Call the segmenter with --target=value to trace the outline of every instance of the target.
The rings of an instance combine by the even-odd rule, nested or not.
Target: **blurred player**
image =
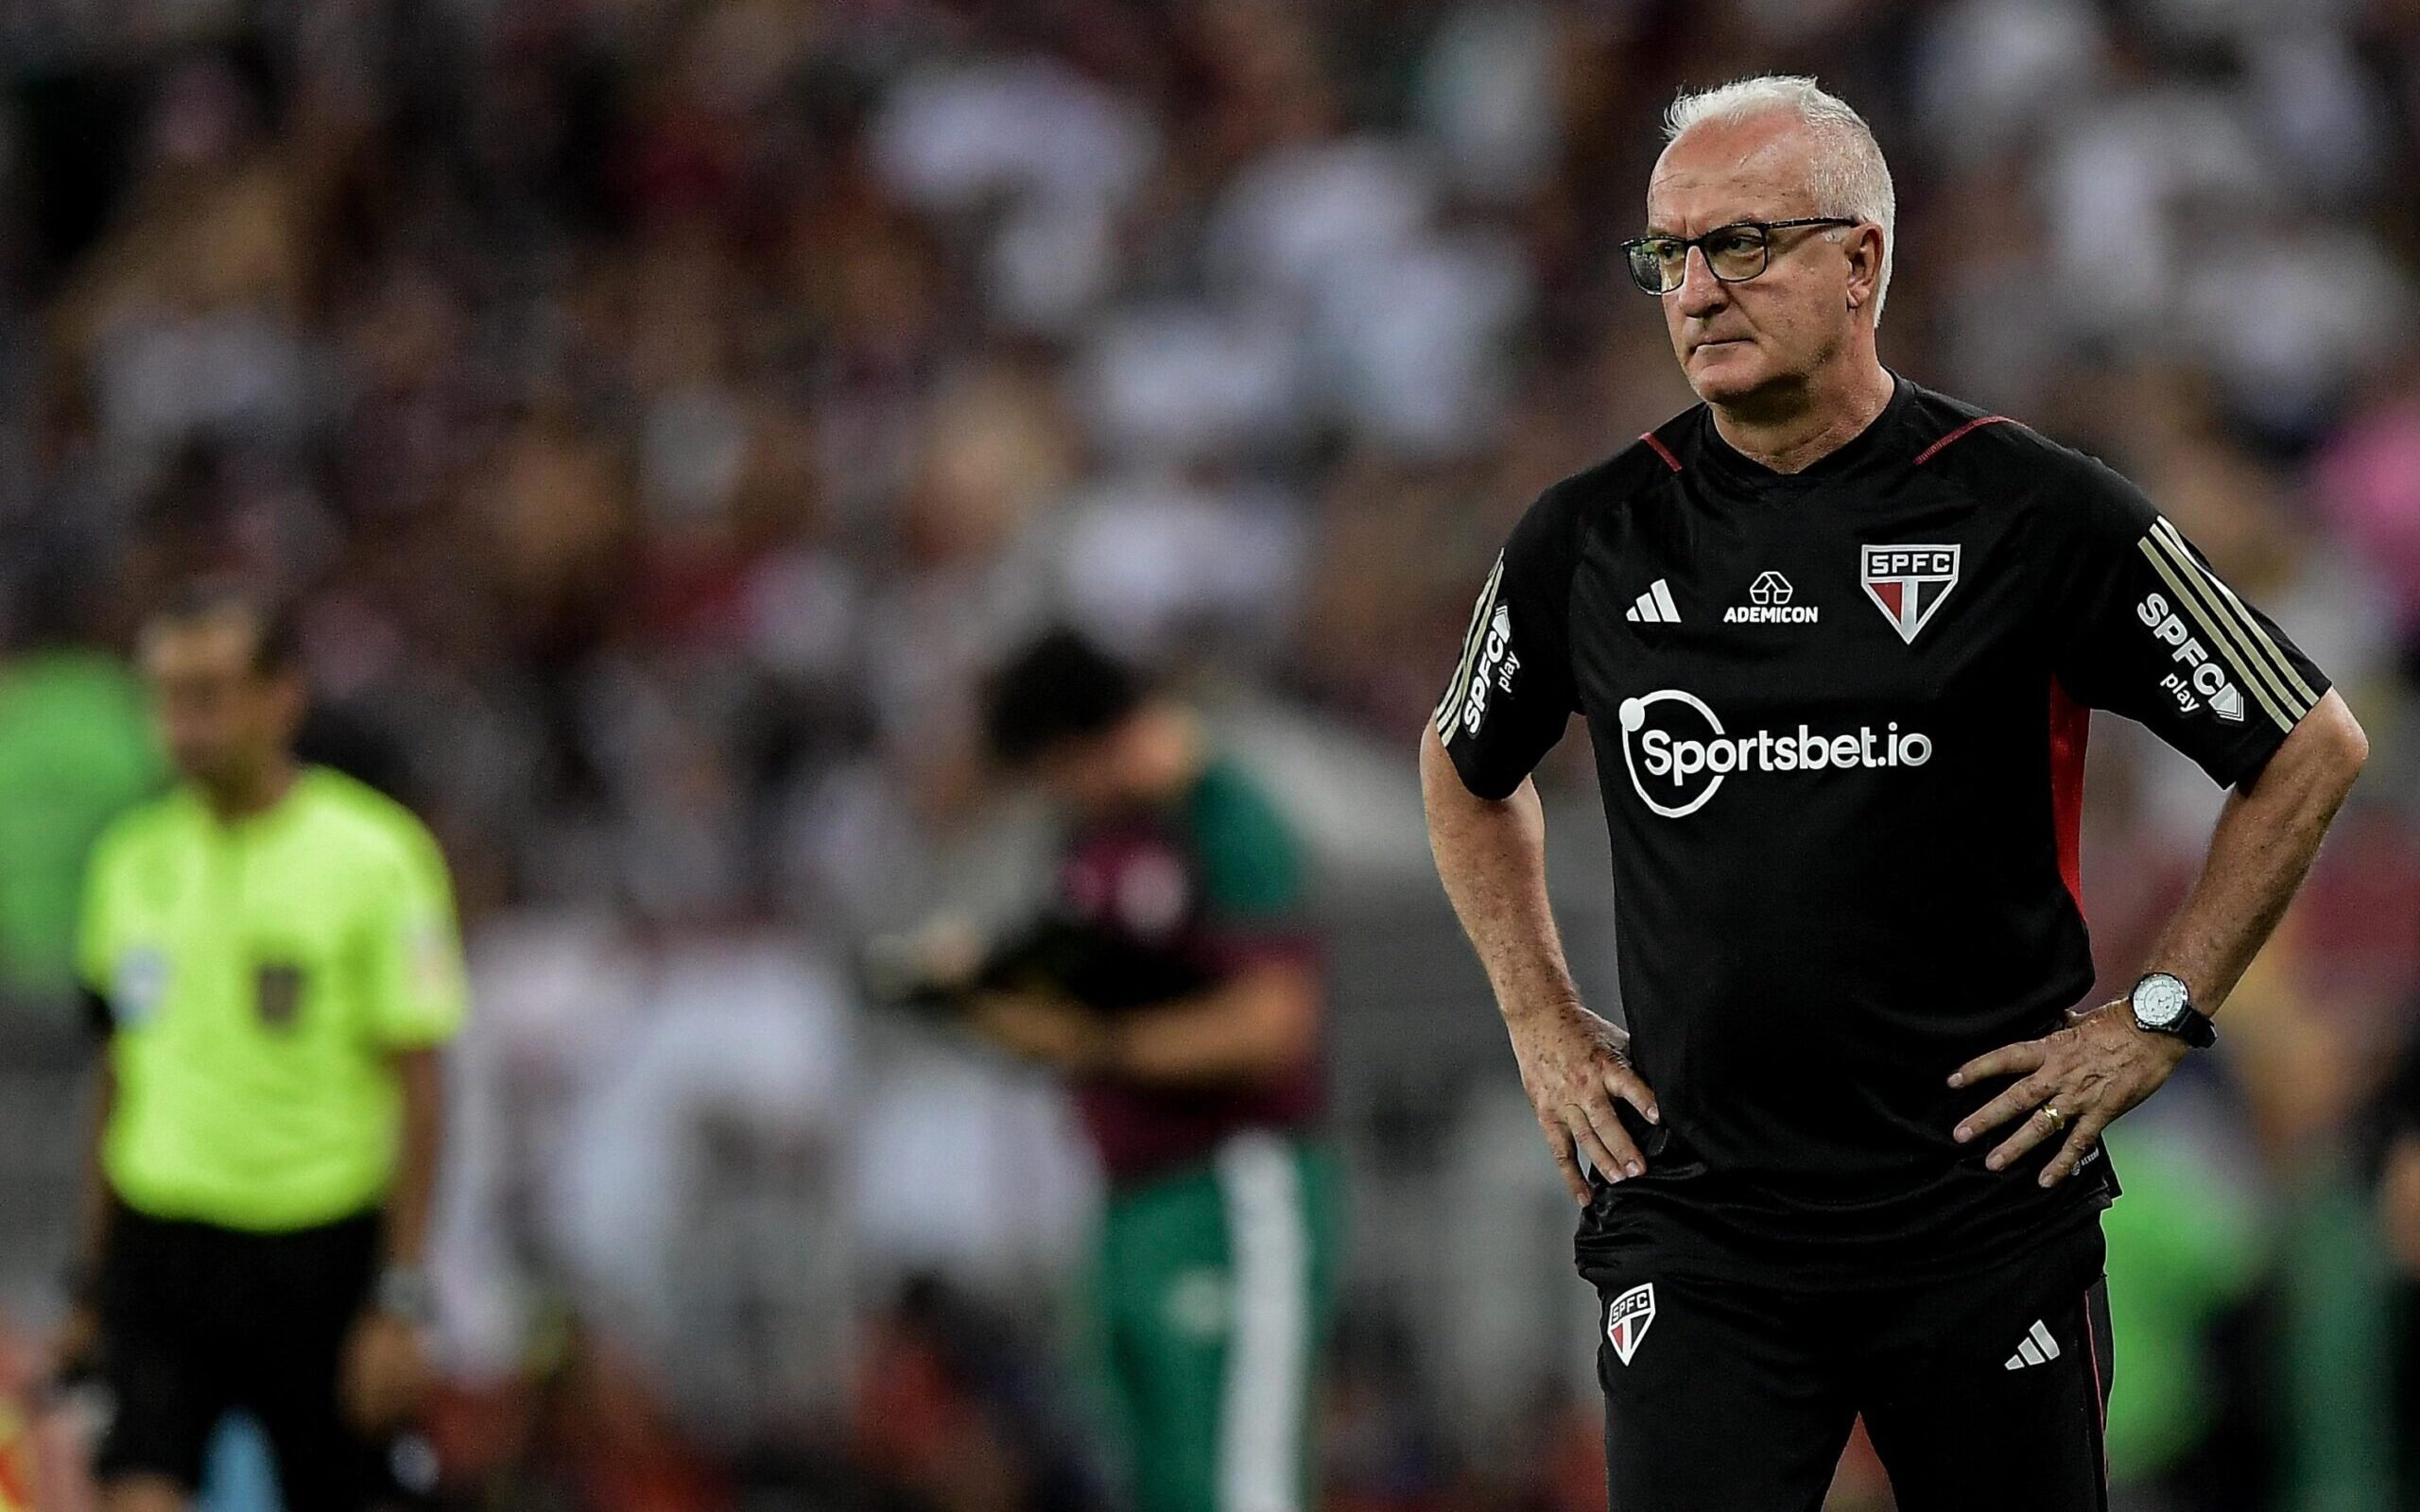
[[[1503,549],[1420,756],[1433,846],[1447,889],[1489,972],[1537,1116],[1584,1212],[1578,1256],[1604,1303],[1599,1353],[1613,1503],[1624,1512],[1815,1508],[1859,1412],[1907,1512],[2062,1512],[2106,1505],[2100,1428],[2109,1373],[2099,1213],[2118,1192],[2097,1136],[2213,1037],[2209,1022],[2289,902],[2367,752],[2361,731],[2320,672],[2120,476],[2091,459],[1894,376],[1875,352],[1893,249],[1893,191],[1879,148],[1856,112],[1806,79],[1762,78],[1676,102],[1629,270],[1662,307],[1683,371],[1703,403],[1539,497]],[[2140,720],[2231,790],[2200,877],[2129,998],[2069,1015],[2095,977],[2076,882],[2084,711],[2098,706]],[[1547,905],[1540,806],[1528,776],[1578,711],[1588,719],[1612,837],[1626,1034],[1579,1003]]]
[[[181,786],[118,820],[95,850],[81,927],[80,965],[97,1024],[108,1036],[78,1275],[79,1297],[61,1353],[95,1366],[113,1403],[95,1464],[107,1512],[181,1508],[195,1489],[215,1424],[231,1408],[251,1413],[272,1447],[288,1512],[381,1505],[392,1490],[385,1437],[411,1409],[425,1372],[416,1335],[431,1306],[421,1261],[441,1124],[437,1047],[461,1024],[465,999],[448,880],[436,845],[406,810],[344,776],[297,764],[290,745],[305,703],[290,626],[266,602],[231,590],[201,590],[150,618],[139,650]]]
[[[971,1012],[977,1030],[1068,1075],[1109,1179],[1096,1290],[1108,1368],[1123,1417],[1136,1506],[1144,1512],[1291,1512],[1310,1505],[1308,1441],[1316,1366],[1334,1284],[1336,1168],[1311,1129],[1321,1111],[1322,970],[1305,922],[1303,860],[1286,821],[1248,775],[1216,748],[1196,713],[1075,635],[1058,631],[1024,650],[995,677],[986,716],[992,747],[1004,765],[1033,775],[1073,820],[1059,873],[1058,908],[1134,951],[1175,957],[1209,985],[1182,996],[1106,1012],[1051,993],[991,992]]]

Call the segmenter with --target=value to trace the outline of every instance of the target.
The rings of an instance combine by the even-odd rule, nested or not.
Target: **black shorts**
[[[379,1219],[373,1213],[291,1233],[257,1234],[147,1216],[116,1205],[99,1279],[102,1378],[113,1403],[94,1467],[101,1481],[149,1473],[196,1487],[212,1434],[225,1412],[241,1407],[257,1419],[273,1452],[285,1507],[337,1512],[388,1503],[395,1491],[387,1448],[354,1432],[337,1406],[342,1347],[372,1287],[379,1252]]]
[[[1581,1270],[1599,1292],[1599,1377],[1606,1397],[1606,1451],[1613,1512],[1816,1512],[1859,1415],[1890,1476],[1900,1512],[2102,1512],[2108,1505],[2102,1435],[2112,1358],[2098,1220],[2069,1226],[2003,1262],[1961,1279],[1800,1288],[1711,1278],[1692,1245],[1664,1242],[1651,1222],[1582,1242]]]

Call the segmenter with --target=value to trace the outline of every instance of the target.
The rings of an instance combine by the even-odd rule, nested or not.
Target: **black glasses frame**
[[[1692,238],[1655,234],[1634,238],[1620,244],[1634,282],[1645,292],[1660,296],[1677,291],[1685,278],[1688,252],[1694,249],[1704,253],[1710,273],[1721,283],[1744,283],[1760,276],[1769,268],[1772,256],[1772,232],[1777,230],[1810,227],[1851,227],[1864,223],[1856,217],[1812,216],[1768,222],[1743,221],[1720,226]],[[1755,232],[1761,255],[1754,271],[1728,277],[1717,268],[1708,243],[1744,232]],[[1644,260],[1640,254],[1651,244],[1679,246],[1681,277],[1667,286],[1663,280],[1663,260]]]

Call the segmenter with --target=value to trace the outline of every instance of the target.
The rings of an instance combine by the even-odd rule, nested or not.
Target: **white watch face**
[[[2138,984],[2132,996],[2133,1010],[2138,1022],[2145,1026],[2163,1027],[2180,1021],[2189,1004],[2186,986],[2174,976],[2154,973]]]

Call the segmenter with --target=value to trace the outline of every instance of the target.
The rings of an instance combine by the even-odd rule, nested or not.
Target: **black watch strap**
[[[2176,1024],[2167,1031],[2185,1040],[2191,1048],[2205,1049],[2215,1044],[2216,1035],[2214,1022],[2210,1017],[2197,1008],[2187,1006]]]

